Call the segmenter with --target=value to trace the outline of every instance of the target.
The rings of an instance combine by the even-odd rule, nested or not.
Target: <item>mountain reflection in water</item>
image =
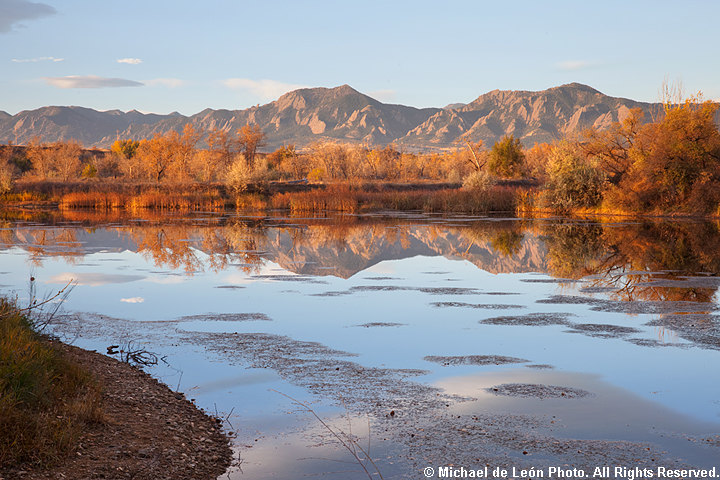
[[[614,299],[632,301],[645,300],[711,302],[720,282],[720,231],[717,223],[681,221],[596,222],[573,220],[552,220],[427,218],[415,219],[375,216],[344,216],[333,218],[217,217],[134,219],[106,217],[92,211],[84,218],[82,212],[73,212],[70,218],[54,217],[46,224],[38,224],[29,219],[20,222],[9,220],[0,223],[0,248],[18,247],[27,251],[32,261],[40,266],[44,257],[61,256],[71,263],[98,249],[112,248],[140,253],[159,268],[182,269],[187,273],[238,269],[248,273],[257,272],[265,261],[273,261],[288,271],[303,275],[349,277],[382,261],[408,258],[419,255],[463,259],[490,273],[538,272],[548,274],[563,282],[585,280],[584,291],[610,293]]]
[[[363,478],[347,454],[322,427],[275,390],[311,404],[328,423],[368,441],[386,479],[416,478],[427,464],[534,466],[612,464],[713,465],[719,442],[718,382],[712,380],[720,343],[716,296],[720,266],[720,232],[716,223],[685,221],[594,221],[562,218],[532,219],[390,214],[305,218],[273,216],[213,215],[132,217],[95,212],[35,215],[11,213],[0,216],[0,284],[20,297],[30,274],[46,289],[56,289],[73,279],[79,284],[65,306],[69,312],[53,330],[83,347],[103,351],[109,345],[132,341],[157,353],[168,361],[150,372],[209,411],[231,412],[244,472],[233,472],[230,478],[292,478],[343,471],[342,478]]]

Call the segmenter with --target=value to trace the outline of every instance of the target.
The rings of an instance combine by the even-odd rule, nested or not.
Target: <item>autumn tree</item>
[[[268,155],[267,159],[270,166],[287,175],[289,174],[292,178],[301,178],[305,176],[307,172],[302,158],[298,153],[294,144],[287,144],[289,145],[284,145]]]
[[[711,102],[703,102],[697,96],[667,109],[664,118],[657,122],[644,125],[638,133],[631,154],[635,161],[613,193],[613,201],[627,208],[642,211],[658,209],[664,211],[686,211],[690,213],[710,213],[716,210],[720,201],[720,132],[713,119],[719,106]]]
[[[0,194],[6,193],[12,189],[15,175],[17,170],[14,163],[12,162],[13,156],[13,147],[9,145],[7,146],[0,146]]]
[[[483,155],[480,149],[482,148],[483,143],[482,139],[477,142],[472,142],[466,139],[465,143],[470,153],[468,160],[471,165],[475,171],[479,171],[486,165],[487,161],[487,157]]]
[[[254,164],[257,150],[265,145],[265,141],[266,135],[257,124],[250,124],[248,123],[238,130],[238,143],[246,160],[251,168]]]
[[[39,137],[31,139],[26,148],[26,156],[32,167],[30,173],[42,181],[49,177],[52,170],[52,160],[49,152],[49,148],[47,144],[41,142]]]
[[[170,134],[164,135],[156,133],[150,140],[142,140],[137,150],[137,157],[142,167],[147,173],[149,177],[159,183],[163,180],[173,160],[173,156],[171,146],[172,142],[167,138]],[[176,136],[178,132],[174,132]]]
[[[142,140],[138,148],[136,155],[140,163],[150,178],[158,183],[171,176],[180,181],[187,181],[191,175],[191,162],[195,153],[195,147],[201,135],[192,125],[186,124],[181,134],[174,130],[169,131],[163,135],[157,133],[149,140]]]
[[[488,168],[492,173],[502,177],[516,177],[521,176],[524,159],[521,142],[512,135],[509,135],[504,137],[499,141],[494,144],[490,152],[488,162]]]
[[[220,166],[226,166],[230,164],[236,148],[236,140],[232,138],[228,131],[221,129],[212,129],[208,132],[207,143],[210,151],[214,153],[220,163]]]
[[[122,140],[118,139],[112,144],[111,148],[111,152],[116,154],[125,159],[132,159],[135,155],[140,144],[139,141],[127,139],[128,140]]]
[[[77,142],[73,140],[69,141],[60,141],[49,144],[40,142],[39,139],[33,139],[28,145],[26,149],[26,156],[32,165],[32,172],[39,179],[44,180],[53,177],[58,177],[64,181],[66,181],[79,176],[82,163],[82,157],[83,151],[81,145]]]
[[[51,145],[50,152],[53,164],[61,180],[66,181],[79,176],[82,164],[81,156],[83,152],[81,145],[77,142],[72,140],[67,142],[58,141]]]
[[[598,158],[599,165],[606,173],[610,182],[617,185],[632,166],[633,160],[631,156],[636,139],[641,126],[644,114],[641,108],[633,108],[622,121],[613,123],[609,129],[603,130],[592,128],[585,130],[580,145],[587,156]]]
[[[553,147],[550,143],[537,143],[525,152],[525,156],[524,167],[525,173],[531,177],[541,180],[545,180],[547,176],[547,168],[551,151]]]
[[[171,160],[170,167],[168,172],[175,181],[186,182],[193,176],[193,161],[196,151],[196,146],[200,139],[201,133],[190,124],[186,124],[183,129],[182,134],[175,131],[170,131],[164,136],[170,150]]]
[[[310,156],[311,166],[323,173],[323,178],[346,180],[356,176],[359,170],[359,164],[358,157],[361,155],[357,148],[341,144],[327,142],[329,143],[317,143],[310,146]]]

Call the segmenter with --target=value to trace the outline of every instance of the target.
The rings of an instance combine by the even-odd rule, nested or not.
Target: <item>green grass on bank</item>
[[[0,473],[7,469],[33,466],[48,467],[72,451],[85,425],[89,423],[102,421],[99,388],[88,372],[66,358],[59,347],[47,338],[34,332],[28,318],[11,302],[0,298]]]

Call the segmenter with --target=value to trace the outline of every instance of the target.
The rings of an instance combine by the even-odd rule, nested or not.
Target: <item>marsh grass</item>
[[[33,465],[50,466],[72,451],[85,425],[104,421],[99,387],[86,370],[69,360],[57,344],[32,330],[30,320],[10,301],[0,298],[0,472],[9,468]]]
[[[245,210],[286,209],[299,214],[327,212],[353,213],[383,209],[391,210],[478,214],[490,212],[511,212],[515,210],[518,198],[527,188],[522,186],[502,184],[489,184],[484,188],[459,188],[450,184],[398,184],[345,182],[322,185],[303,185],[300,191],[297,185],[278,183],[265,188],[257,185],[239,193],[221,184],[156,184],[97,182],[56,182],[46,181],[18,183],[19,192],[6,202],[36,201],[55,202],[62,211],[80,210],[142,212],[154,210],[197,211],[217,211],[231,209]]]
[[[394,190],[371,190],[346,184],[335,184],[323,189],[319,189],[303,192],[292,192],[277,194],[271,198],[272,207],[289,209],[293,213],[301,213],[331,211],[347,213],[384,209],[395,210],[415,210],[427,212],[466,213],[472,214],[503,211],[510,212],[515,211],[518,188],[497,185],[481,191],[452,188],[440,189],[422,189],[400,191]]]

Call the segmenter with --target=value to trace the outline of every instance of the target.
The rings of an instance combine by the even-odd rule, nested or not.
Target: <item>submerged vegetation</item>
[[[144,140],[118,139],[109,151],[83,148],[75,141],[48,143],[35,141],[25,146],[0,145],[0,203],[44,203],[64,209],[149,209],[220,210],[228,208],[285,208],[299,212],[329,210],[352,212],[376,208],[475,213],[498,211],[580,213],[720,215],[720,132],[715,122],[718,104],[702,101],[699,95],[683,101],[666,102],[664,112],[650,119],[639,109],[621,111],[619,121],[604,129],[590,128],[577,137],[523,149],[520,140],[508,135],[484,151],[482,143],[465,139],[465,143],[439,153],[404,152],[391,145],[377,148],[329,142],[315,143],[301,151],[288,144],[268,154],[259,153],[264,144],[264,134],[257,125],[248,124],[234,133],[222,130],[198,131],[188,123],[181,132],[173,131]]]

